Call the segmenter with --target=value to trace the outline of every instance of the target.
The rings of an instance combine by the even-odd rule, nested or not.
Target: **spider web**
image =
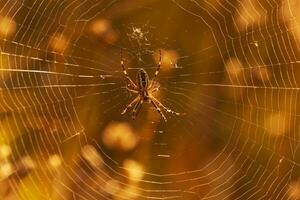
[[[88,0],[81,1],[51,0],[21,0],[17,1],[1,1],[0,28],[1,91],[0,106],[1,111],[0,136],[0,199],[194,199],[300,199],[299,166],[298,84],[299,46],[299,16],[297,12],[300,5],[296,0],[239,0],[235,1],[227,0],[199,1],[193,0],[146,1]],[[158,63],[158,51],[162,50],[162,66],[157,80],[160,88],[155,95],[162,104],[184,115],[176,116],[166,112],[168,122],[164,122],[151,104],[144,104],[136,120],[132,121],[130,112],[121,115],[122,111],[135,96],[126,90],[126,84],[120,64],[121,48],[124,54],[124,61],[130,77],[134,80],[138,69],[144,68],[152,79]]]

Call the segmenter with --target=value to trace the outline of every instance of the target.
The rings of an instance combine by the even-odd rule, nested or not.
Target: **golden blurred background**
[[[300,2],[295,0],[89,0],[5,0],[0,2],[0,200],[69,200],[127,199],[131,200],[154,199],[158,200],[171,199],[189,200],[200,199],[215,200],[256,199],[300,199],[300,151],[298,91],[300,54],[300,14]],[[161,68],[155,84],[160,88],[154,95],[164,106],[183,114],[178,116],[162,109],[167,118],[167,123],[152,105],[146,102],[134,121],[131,116],[132,110],[122,115],[122,111],[136,96],[126,89],[127,82],[121,67],[121,53],[124,58],[124,64],[130,77],[135,81],[138,70],[144,67],[151,80],[161,59]]]

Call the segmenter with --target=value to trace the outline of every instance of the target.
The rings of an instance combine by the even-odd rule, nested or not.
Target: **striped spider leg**
[[[126,89],[131,92],[137,91],[136,92],[138,93],[137,87],[133,80],[130,78],[124,64],[123,54],[123,50],[121,48],[121,64],[123,72],[123,75],[124,73],[126,79],[128,79],[126,80],[130,82],[128,83],[130,84],[126,83]],[[129,88],[130,87],[132,88]]]
[[[161,65],[161,58],[162,60],[161,50],[159,50],[159,58],[158,65],[155,72],[154,76],[151,81],[149,88],[151,88],[155,87],[155,84],[157,84],[156,79],[160,71]],[[156,87],[156,90],[160,89],[158,88],[160,87]]]
[[[128,74],[124,65],[123,56],[121,52],[121,64],[123,71],[123,73],[128,81],[129,81],[129,85],[127,85],[126,89],[130,92],[138,95],[137,96],[137,97],[130,102],[126,107],[121,114],[125,114],[128,110],[129,109],[133,107],[132,116],[133,119],[135,119],[139,112],[144,102],[148,102],[152,104],[165,121],[167,121],[167,119],[161,109],[161,108],[165,110],[167,112],[177,115],[181,115],[181,114],[170,109],[165,106],[158,100],[153,96],[154,93],[159,90],[159,85],[155,80],[157,77],[159,73],[161,65],[161,51],[159,51],[160,54],[159,63],[155,72],[154,76],[150,81],[148,75],[146,71],[142,68],[137,72],[136,80],[135,84],[128,75]]]
[[[136,94],[140,93],[138,92],[138,88],[134,82],[129,76],[124,64],[123,53],[122,48],[121,50],[121,64],[123,72],[123,75],[124,73],[126,79],[127,79],[128,82],[129,80],[129,85],[126,81],[126,89],[130,92]],[[129,104],[128,104],[126,108],[125,108],[121,114],[125,114],[129,108],[130,108],[134,105],[137,105],[138,104],[140,99],[139,100],[139,96],[138,96]]]

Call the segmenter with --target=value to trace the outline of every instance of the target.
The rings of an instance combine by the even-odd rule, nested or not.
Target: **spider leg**
[[[153,79],[157,77],[159,73],[161,66],[161,58],[162,60],[161,56],[162,58],[161,51],[160,49],[159,51],[159,56],[160,54],[159,60],[159,64],[158,65]]]
[[[154,76],[151,81],[151,85],[150,83],[151,86],[154,82],[160,71],[161,65],[161,58],[162,60],[161,56],[162,58],[161,51],[160,49],[159,51],[159,60],[158,65],[155,72]]]
[[[123,110],[121,114],[122,114],[122,115],[126,113],[128,109],[132,107],[134,104],[140,100],[140,97],[138,96],[133,100],[132,100],[130,104],[128,104],[126,108]]]
[[[126,87],[127,90],[132,93],[137,94],[139,93],[137,90],[131,89],[128,87]]]
[[[149,89],[149,93],[151,93],[151,94],[156,92],[159,91],[159,87],[156,87],[152,88],[154,87],[149,87],[148,91]]]
[[[141,109],[142,105],[144,101],[142,99],[137,103],[136,104],[134,107],[132,117],[133,121],[135,119]]]
[[[124,65],[123,52],[121,48],[121,64],[123,72],[123,73],[128,81],[129,81],[132,86],[136,89],[137,87],[132,79],[130,78]]]
[[[167,112],[177,115],[178,116],[183,114],[181,113],[176,112],[169,108],[165,106],[159,101],[154,97],[152,95],[150,98],[161,107]]]
[[[159,114],[161,115],[165,122],[167,122],[167,118],[165,116],[162,112],[161,110],[154,100],[150,97],[150,101],[156,109]]]

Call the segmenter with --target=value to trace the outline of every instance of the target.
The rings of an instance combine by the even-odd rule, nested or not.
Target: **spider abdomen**
[[[140,69],[137,74],[137,84],[139,88],[140,91],[142,92],[147,91],[147,90],[149,83],[149,77],[147,73],[144,69]]]

